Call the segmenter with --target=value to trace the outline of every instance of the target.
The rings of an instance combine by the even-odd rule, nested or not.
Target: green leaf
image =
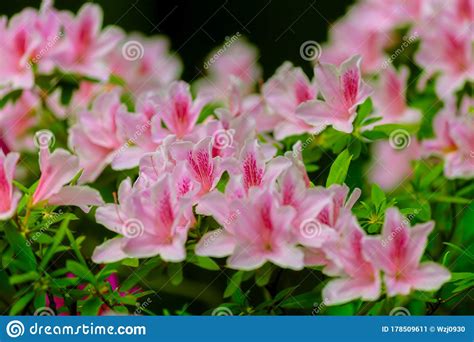
[[[38,279],[39,278],[39,274],[35,271],[30,271],[30,272],[19,275],[12,275],[10,278],[10,284],[13,285],[19,284],[27,282],[32,282]]]
[[[119,305],[117,305],[113,307],[113,311],[118,314],[124,315],[128,315],[129,313],[129,309],[128,311],[127,307]]]
[[[326,184],[326,188],[333,184],[343,184],[346,178],[352,157],[347,149],[340,154],[338,156],[331,166]]]
[[[237,272],[233,274],[231,278],[229,279],[228,284],[226,288],[224,293],[223,298],[227,298],[233,295],[236,290],[240,288],[240,284],[241,284],[244,271],[237,271]]]
[[[13,179],[13,183],[15,186],[16,187],[24,193],[29,193],[29,189],[20,183],[14,180]]]
[[[425,200],[420,200],[419,202],[421,210],[420,210],[418,214],[418,218],[422,221],[427,221],[431,219],[431,207],[429,202]]]
[[[0,100],[0,109],[3,109],[8,102],[10,102],[14,103],[19,99],[22,94],[23,90],[21,89],[16,89],[18,90],[14,90],[8,93],[2,98]]]
[[[139,260],[136,258],[129,258],[122,260],[122,265],[136,268],[137,267],[139,266]]]
[[[418,126],[419,125],[411,124],[382,124],[384,125],[379,125],[374,127],[373,131],[377,132],[381,132],[389,136],[393,131],[398,130],[403,130],[410,134],[413,134],[417,132]]]
[[[378,210],[385,201],[386,201],[386,197],[384,192],[377,184],[373,183],[372,185],[371,194],[371,198],[373,203]]]
[[[220,270],[220,268],[215,261],[208,257],[204,257],[194,255],[190,257],[189,262],[190,262],[200,267],[208,270],[215,271]]]
[[[93,297],[85,301],[80,310],[82,316],[97,316],[99,310],[103,303],[100,298],[95,297]]]
[[[66,268],[72,273],[81,279],[85,280],[93,284],[96,284],[96,280],[94,276],[90,270],[85,266],[73,260],[68,260],[66,263]]]
[[[450,282],[454,282],[468,280],[474,280],[474,273],[468,272],[454,272],[452,273],[451,274],[451,278]]]
[[[444,242],[444,244],[450,247],[458,252],[462,255],[466,252],[461,248],[462,247],[457,246],[454,244],[448,242]]]
[[[358,107],[357,114],[356,118],[354,122],[354,126],[358,127],[363,122],[365,118],[367,118],[369,114],[371,114],[373,110],[373,106],[371,98],[366,98],[368,99]]]
[[[368,316],[373,316],[380,315],[381,311],[382,311],[384,302],[382,301],[378,302],[376,302],[373,306],[367,313]]]
[[[109,83],[123,87],[125,87],[126,86],[126,82],[119,76],[115,74],[111,74],[109,78]]]
[[[76,185],[83,173],[84,169],[80,169],[77,173],[72,179],[69,183],[69,185]]]
[[[353,303],[347,303],[347,304],[336,306],[328,306],[326,312],[324,312],[328,315],[343,316],[349,316],[354,315],[355,312]]]
[[[456,237],[457,241],[469,242],[469,246],[470,254],[474,253],[474,228],[473,230],[474,224],[474,201],[464,210],[464,214],[462,217],[456,230]]]
[[[19,298],[11,308],[9,314],[10,316],[14,316],[20,314],[24,309],[31,301],[34,298],[35,294],[33,291],[25,294]]]
[[[266,286],[269,282],[273,271],[273,267],[269,262],[262,267],[258,269],[257,270],[255,275],[256,283],[257,285],[261,287]]]
[[[433,182],[434,181],[439,178],[443,171],[444,165],[441,163],[437,165],[430,169],[428,173],[424,173],[422,178],[420,180],[420,187],[423,189],[427,189]]]
[[[431,200],[438,202],[450,203],[461,204],[469,204],[473,201],[470,199],[468,199],[451,196],[445,195],[432,194],[434,195],[428,195]]]
[[[284,289],[277,294],[274,299],[274,302],[279,302],[277,301],[283,300],[287,297],[289,297],[293,291],[295,291],[298,286],[295,286],[291,287]]]
[[[143,279],[147,276],[150,271],[155,270],[161,264],[161,260],[158,258],[153,258],[143,264],[138,268],[121,284],[120,291],[123,292],[129,291],[131,289]]]
[[[29,245],[23,236],[18,232],[16,228],[9,224],[5,226],[5,231],[6,237],[10,245],[13,250],[15,255],[15,259],[20,263],[16,264],[25,271],[36,270],[37,263],[34,255]]]
[[[46,266],[53,256],[57,251],[59,246],[62,242],[66,234],[70,220],[73,219],[73,215],[71,216],[67,216],[61,224],[54,238],[54,242],[47,251],[43,257],[40,264],[39,268],[44,270]]]
[[[46,296],[44,293],[35,297],[33,304],[35,309],[44,308],[46,305]]]
[[[379,121],[383,119],[382,117],[370,117],[363,121],[362,125],[365,126],[367,126]]]
[[[387,136],[384,132],[374,131],[364,131],[361,135],[367,139],[371,140],[372,141],[384,139],[388,138],[387,137]]]
[[[10,303],[16,292],[14,287],[9,283],[9,279],[7,274],[4,270],[0,270],[0,299],[7,303]]]
[[[63,85],[61,89],[61,95],[60,99],[61,103],[63,106],[67,106],[70,103],[73,93],[76,89],[77,88],[73,86],[68,84],[67,85]]]
[[[282,301],[279,305],[281,307],[289,309],[309,309],[313,308],[316,296],[313,292],[309,292],[307,293],[302,294],[295,296],[291,296],[288,298]]]

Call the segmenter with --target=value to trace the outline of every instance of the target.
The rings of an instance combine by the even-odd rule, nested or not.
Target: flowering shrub
[[[57,10],[46,0],[39,10],[27,9],[9,19],[0,18],[0,222],[0,246],[2,266],[0,273],[0,309],[11,314],[214,314],[397,314],[472,313],[474,280],[474,209],[472,198],[474,193],[473,38],[471,31],[474,10],[469,0],[364,1],[356,5],[331,28],[329,41],[323,46],[311,41],[302,44],[301,59],[314,62],[314,78],[287,61],[264,83],[256,49],[238,32],[212,53],[204,64],[206,75],[190,84],[178,79],[183,66],[165,38],[127,34],[115,27],[102,27],[102,10],[95,4],[85,4],[77,14]]]

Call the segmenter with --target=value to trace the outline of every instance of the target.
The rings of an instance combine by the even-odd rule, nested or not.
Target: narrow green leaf
[[[291,309],[309,309],[313,308],[315,301],[315,295],[313,292],[309,292],[299,295],[295,296],[291,296],[288,298],[282,301],[279,305],[281,307]]]
[[[188,260],[192,263],[200,267],[208,270],[215,271],[219,270],[220,268],[215,261],[208,257],[197,256],[195,255]]]
[[[94,276],[90,270],[85,266],[73,260],[68,260],[66,263],[66,268],[72,273],[81,279],[85,280],[93,284],[96,284],[96,280]]]
[[[15,103],[20,97],[22,94],[23,90],[21,89],[17,89],[8,93],[2,98],[0,100],[0,109],[1,109],[9,102]]]
[[[382,203],[386,201],[386,197],[384,192],[377,184],[373,183],[372,185],[371,194],[371,198],[373,203],[378,210],[382,204]]]
[[[346,178],[352,157],[347,149],[340,153],[331,166],[328,178],[326,184],[326,188],[333,184],[343,184]]]
[[[372,101],[370,97],[367,100],[358,107],[356,119],[355,118],[354,125],[356,126],[360,126],[360,125],[368,115],[372,113],[373,107]]]
[[[71,216],[67,216],[61,223],[61,224],[54,238],[54,242],[49,248],[42,259],[39,267],[42,271],[46,266],[53,256],[56,253],[59,246],[62,242],[66,234],[66,232],[68,228],[69,223],[72,218]]]
[[[32,291],[25,294],[19,298],[11,308],[9,314],[10,316],[14,316],[20,314],[24,309],[31,301],[35,295],[36,294]]]
[[[139,266],[139,260],[136,258],[129,258],[122,260],[122,265],[136,268],[137,267]]]
[[[460,204],[469,204],[473,201],[471,199],[467,199],[463,198],[450,196],[444,195],[439,195],[435,194],[437,195],[427,195],[429,196],[428,198],[434,201],[439,202],[451,203]]]
[[[35,271],[30,271],[30,272],[19,275],[12,275],[10,278],[10,284],[13,285],[19,284],[27,282],[31,282],[38,279],[39,278],[39,274]]]
[[[273,267],[269,262],[262,267],[257,270],[256,273],[255,277],[257,286],[258,286],[262,287],[267,285],[270,280],[272,274],[273,268]]]
[[[36,259],[29,245],[23,236],[19,233],[17,229],[10,224],[5,226],[5,231],[6,237],[10,245],[14,252],[14,258],[19,262],[18,267],[20,264],[22,269],[26,271],[35,270],[37,265]]]
[[[233,295],[236,290],[240,288],[240,285],[242,281],[243,273],[242,271],[237,271],[239,272],[234,273],[230,279],[229,280],[223,296],[225,298],[227,298]]]

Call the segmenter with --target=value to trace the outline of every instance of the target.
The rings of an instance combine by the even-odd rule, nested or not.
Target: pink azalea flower
[[[228,258],[228,266],[235,269],[246,270],[251,270],[261,267],[267,260],[281,267],[298,270],[303,268],[303,252],[295,246],[295,240],[292,234],[292,222],[295,217],[295,210],[288,206],[282,206],[269,190],[252,189],[248,198],[231,201],[226,216],[225,211],[221,209],[226,202],[211,210],[218,215],[216,219],[221,222],[226,221],[231,228],[227,230],[225,234],[221,232],[212,232],[207,234],[217,234],[217,238],[223,245],[211,249],[213,255],[223,256],[229,252],[233,254]],[[206,239],[212,239],[212,235],[207,235],[197,247],[197,254],[207,254],[205,249]],[[211,202],[215,202],[221,196],[208,194],[214,197]],[[208,201],[206,208],[211,209]],[[216,245],[214,240],[212,247]]]
[[[257,133],[256,124],[254,118],[247,113],[238,116],[234,116],[226,109],[220,108],[215,110],[216,119],[210,118],[201,125],[197,127],[190,138],[193,141],[198,141],[210,136],[212,137],[212,157],[219,156],[224,159],[230,157],[235,157],[237,153],[241,151],[247,140],[257,138]]]
[[[378,299],[381,293],[381,279],[378,271],[365,255],[367,249],[364,245],[365,232],[360,227],[356,219],[349,210],[344,210],[341,214],[337,226],[337,231],[340,233],[340,237],[325,244],[324,250],[328,258],[334,262],[335,266],[329,273],[327,269],[323,270],[330,276],[339,275],[339,277],[329,282],[323,289],[322,294],[326,305],[335,305],[345,303],[360,298],[364,300],[371,301]]]
[[[68,205],[80,207],[83,211],[88,212],[91,206],[103,205],[103,201],[98,191],[94,189],[84,186],[66,185],[80,172],[79,158],[62,149],[57,149],[51,154],[48,148],[41,148],[39,152],[39,159],[41,174],[40,178],[32,199],[33,206],[42,202],[46,202],[51,205]]]
[[[398,27],[420,20],[425,12],[428,1],[424,0],[388,0],[383,2],[383,3],[377,0],[369,0],[367,2],[378,17],[380,19],[384,20],[384,24],[394,28]],[[377,18],[373,15],[374,20]],[[375,21],[374,25],[378,23]]]
[[[452,114],[455,109],[449,105],[446,110],[435,118],[434,123],[434,129],[436,136],[434,139],[424,141],[423,146],[425,153],[439,156],[444,159],[444,172],[446,177],[450,179],[461,178],[470,178],[474,177],[474,120],[466,114],[456,117]]]
[[[292,151],[288,151],[285,153],[285,157],[289,159],[292,163],[294,167],[296,167],[299,171],[299,172],[305,183],[306,187],[310,187],[311,185],[311,180],[310,180],[306,170],[306,167],[304,163],[302,154],[303,146],[301,142],[302,141],[299,141],[293,145]]]
[[[0,220],[5,220],[11,218],[14,214],[21,196],[20,192],[14,189],[12,184],[16,168],[17,163],[19,158],[19,154],[14,152],[5,155],[0,148]]]
[[[118,261],[128,257],[143,258],[159,255],[163,260],[175,262],[183,261],[186,255],[185,246],[188,230],[194,223],[191,201],[178,197],[171,175],[165,175],[149,188],[144,190],[133,190],[129,179],[123,181],[120,186],[118,194],[119,204],[108,204],[97,209],[96,220],[107,228],[123,236],[107,241],[95,250],[92,259],[97,263],[105,263]]]
[[[307,247],[320,248],[326,240],[328,240],[334,233],[334,229],[320,224],[316,219],[320,212],[329,205],[332,200],[331,196],[322,187],[314,188],[307,188],[304,180],[299,169],[294,164],[281,174],[277,181],[278,186],[277,193],[277,197],[282,205],[294,207],[296,215],[292,223],[295,228],[294,233],[299,243]]]
[[[392,29],[396,20],[393,13],[389,12],[385,12],[386,7],[382,4],[378,5],[366,2],[359,5],[354,6],[347,16],[336,22],[330,31],[330,43],[323,46],[320,62],[339,65],[349,58],[357,54],[361,54],[363,62],[361,66],[363,73],[369,73],[378,72],[386,59],[384,49],[388,47],[392,41],[389,31]]]
[[[59,32],[60,26],[58,15],[50,6],[49,1],[44,1],[42,8],[39,12],[30,8],[24,10],[12,18],[7,27],[5,18],[0,18],[0,43],[3,48],[0,57],[0,84],[5,85],[9,85],[14,88],[18,88],[31,89],[34,84],[34,66],[39,65],[41,69],[48,63],[48,58],[54,50],[61,37]]]
[[[220,224],[220,228],[206,233],[197,244],[195,248],[196,254],[200,256],[225,257],[232,254],[236,246],[233,228],[234,225],[232,224],[241,213],[238,208],[230,206],[234,203],[231,198],[216,190],[214,190],[200,198],[196,208],[196,213],[203,215],[211,216]]]
[[[312,128],[300,118],[296,116],[296,108],[303,103],[316,98],[317,92],[316,86],[312,84],[304,73],[301,68],[293,67],[288,61],[277,70],[275,75],[265,83],[262,90],[266,102],[271,109],[281,118],[281,122],[276,125],[274,134],[276,139],[281,140],[288,136],[300,134],[308,131]]]
[[[248,199],[241,200],[236,203],[237,209],[240,213],[235,220],[233,224],[234,235],[236,240],[236,244],[233,253],[228,260],[229,267],[238,269],[249,270],[261,267],[267,260],[279,266],[298,270],[303,268],[303,253],[299,248],[295,247],[295,242],[292,233],[292,222],[296,214],[294,208],[287,206],[281,206],[271,193],[270,191],[264,190],[263,191],[255,189],[251,193]]]
[[[343,185],[333,184],[326,190],[332,199],[329,203],[321,212],[317,217],[318,221],[325,225],[331,227],[336,228],[336,224],[344,208],[350,210],[354,205],[359,198],[361,194],[361,190],[359,188],[355,188],[351,194],[349,195],[350,190],[348,186],[344,184]]]
[[[461,25],[470,25],[474,19],[474,4],[469,0],[455,0],[448,2],[441,0],[431,0],[427,2],[424,12],[426,18],[429,19],[437,18],[440,16],[447,17],[449,16],[455,22]]]
[[[125,106],[121,103],[118,91],[114,91],[109,93],[105,93],[96,98],[90,110],[85,110],[79,113],[78,118],[79,121],[70,129],[69,144],[79,157],[83,174],[81,175],[80,182],[90,182],[95,180],[100,174],[106,166],[116,159],[117,168],[122,169],[134,166],[138,164],[138,159],[130,160],[126,158],[121,158],[120,150],[124,145],[127,140],[125,134],[124,127],[118,127],[118,117],[120,111],[126,111]],[[126,146],[122,149],[127,150]],[[128,162],[132,162],[130,166]]]
[[[171,156],[178,162],[185,163],[187,171],[195,181],[200,184],[200,193],[201,195],[214,189],[219,181],[224,170],[222,169],[219,157],[212,157],[212,137],[208,137],[203,139],[196,144],[187,141],[185,142],[176,142],[170,146]]]
[[[431,19],[426,24],[422,22],[420,27],[415,27],[416,31],[420,33],[421,43],[419,50],[415,56],[416,62],[426,70],[426,78],[432,76],[436,73],[441,72],[436,81],[436,87],[437,95],[442,99],[451,97],[457,90],[461,89],[465,82],[474,79],[474,65],[472,62],[473,55],[472,50],[472,31],[470,25],[464,25],[458,21],[452,16],[446,15],[442,15],[436,18],[436,25],[430,25]]]
[[[61,102],[61,89],[59,88],[49,95],[45,100],[48,106],[58,118],[65,119],[68,117],[75,117],[79,113],[87,109],[89,105],[97,95],[104,91],[104,85],[98,83],[87,81],[81,81],[78,89],[74,92],[68,105],[64,106]]]
[[[114,170],[129,169],[138,166],[140,160],[144,154],[155,151],[162,142],[162,140],[169,134],[166,130],[155,125],[158,111],[156,101],[156,97],[151,93],[144,93],[138,99],[136,106],[136,113],[129,113],[123,106],[117,111],[116,118],[117,132],[119,139],[125,140],[115,154],[112,161],[112,166]]]
[[[30,151],[34,150],[34,139],[32,135],[33,128],[38,122],[36,114],[40,106],[40,98],[33,92],[24,90],[20,98],[14,103],[9,103],[2,109],[0,109],[0,142],[3,142],[4,152],[26,150]]]
[[[258,52],[256,48],[241,39],[228,44],[226,41],[225,48],[222,47],[210,53],[203,67],[208,71],[208,76],[198,82],[198,86],[200,91],[207,96],[210,96],[216,100],[220,100],[227,97],[226,91],[229,87],[233,78],[240,80],[240,84],[245,94],[250,92],[261,75],[261,69],[257,63]],[[235,35],[231,38],[237,37]]]
[[[274,150],[260,146],[256,140],[248,140],[242,149],[240,153],[239,159],[229,159],[223,162],[225,168],[227,169],[231,176],[230,180],[226,188],[226,193],[230,193],[237,197],[244,197],[252,187],[256,187],[265,188],[271,185],[282,172],[291,165],[291,161],[284,157],[280,156],[273,158]]]
[[[373,152],[374,160],[373,164],[370,169],[369,178],[372,182],[377,183],[382,189],[391,190],[398,186],[411,176],[412,173],[411,162],[420,158],[420,147],[416,139],[413,136],[409,145],[402,149],[396,149],[387,141],[380,141],[374,144],[374,148]]]
[[[140,160],[139,165],[139,177],[134,185],[138,189],[143,189],[148,188],[162,177],[165,173],[173,173],[176,166],[176,162],[171,155],[170,151],[170,147],[175,141],[175,136],[170,136],[163,141],[163,142],[157,149],[155,152],[145,153]]]
[[[262,95],[258,94],[248,94],[244,88],[241,80],[235,77],[231,77],[229,86],[227,89],[225,98],[222,100],[227,108],[230,115],[226,115],[226,119],[228,122],[230,118],[244,117],[248,120],[250,119],[256,123],[256,130],[259,132],[269,132],[273,131],[276,125],[281,119],[279,116],[272,112],[266,104]],[[216,114],[222,121],[223,119],[216,109]],[[220,111],[227,110],[221,108]]]
[[[108,27],[105,31],[101,32],[103,14],[101,8],[94,4],[85,4],[79,11],[75,18],[70,12],[61,12],[61,19],[65,29],[65,38],[58,47],[53,57],[55,63],[64,71],[71,72],[103,80],[107,80],[111,72],[107,67],[105,59],[107,55],[118,43],[122,37],[122,33],[117,29]]]
[[[360,71],[360,57],[355,56],[346,61],[337,69],[334,65],[322,63],[315,68],[315,74],[318,85],[325,101],[315,100],[308,101],[300,105],[297,109],[297,115],[303,120],[309,124],[318,127],[331,125],[337,130],[348,133],[352,132],[353,128],[352,124],[356,115],[356,109],[358,105],[365,101],[371,92],[370,88],[362,81]]]
[[[364,254],[369,261],[370,259],[373,265],[384,272],[384,281],[389,296],[402,295],[407,295],[413,290],[434,291],[438,289],[446,282],[450,279],[450,274],[447,269],[433,262],[420,262],[428,240],[428,236],[434,227],[434,222],[429,222],[409,228],[410,224],[400,213],[398,209],[394,208],[390,208],[386,210],[385,221],[381,237],[366,237],[362,245]]]
[[[314,213],[313,217],[302,222],[299,227],[299,233],[302,237],[302,244],[306,246],[304,250],[305,256],[305,265],[312,266],[325,266],[325,272],[333,272],[337,268],[334,263],[326,254],[324,246],[328,241],[334,241],[336,234],[340,233],[341,229],[340,219],[346,211],[350,211],[360,196],[361,192],[357,187],[349,196],[350,188],[346,185],[339,185],[335,184],[326,189],[322,189],[323,199],[319,200],[324,204],[323,208]]]
[[[242,81],[238,78],[232,76],[230,79],[225,101],[224,101],[226,106],[231,114],[235,117],[246,114],[258,112],[262,103],[260,96],[256,94],[246,94],[244,90],[242,85]]]
[[[176,55],[170,53],[169,47],[170,43],[166,37],[158,36],[147,38],[137,34],[132,34],[124,39],[107,57],[112,73],[117,75],[126,81],[126,88],[136,95],[147,91],[161,89],[165,88],[179,77],[182,67],[180,62]]]
[[[407,123],[418,122],[421,118],[421,111],[408,108],[406,101],[406,90],[409,70],[405,67],[402,68],[398,74],[391,64],[390,66],[382,71],[379,83],[375,90],[373,97],[374,105],[376,111],[375,116],[381,116],[383,119],[375,124],[398,123]]]
[[[207,101],[204,97],[199,97],[193,101],[188,84],[182,81],[175,81],[170,86],[167,95],[160,99],[157,105],[158,106],[159,116],[170,132],[181,139],[192,132],[197,122],[200,113]],[[155,122],[154,125],[161,126],[160,122]]]

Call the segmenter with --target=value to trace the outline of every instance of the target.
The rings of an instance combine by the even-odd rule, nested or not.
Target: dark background
[[[264,66],[264,78],[268,78],[286,59],[297,65],[303,66],[308,73],[311,68],[309,63],[300,58],[299,51],[300,45],[307,40],[326,41],[328,27],[337,19],[344,14],[347,8],[355,0],[230,0],[226,1],[210,0],[203,1],[181,0],[101,0],[95,1],[104,9],[104,23],[120,26],[127,31],[139,31],[146,35],[164,34],[170,38],[173,50],[178,52],[185,65],[183,79],[190,81],[197,77],[209,52],[224,41],[225,37],[239,32],[258,47],[261,55],[260,64]],[[0,5],[0,14],[10,16],[29,6],[39,7],[41,0],[19,0],[11,1],[1,0]],[[75,12],[87,1],[77,0],[55,0],[55,6],[60,9],[68,9]]]

